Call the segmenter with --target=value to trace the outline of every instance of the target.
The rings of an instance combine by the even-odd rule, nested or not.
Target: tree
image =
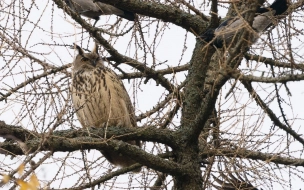
[[[33,1],[2,1],[1,8],[1,80],[0,92],[1,110],[0,137],[4,137],[0,145],[1,160],[0,171],[11,178],[7,187],[16,189],[15,178],[25,179],[36,172],[41,187],[77,189],[91,188],[110,189],[170,189],[198,189],[227,188],[226,184],[235,185],[244,182],[250,187],[269,189],[279,189],[299,187],[303,182],[302,175],[304,163],[302,152],[304,143],[301,127],[303,120],[301,113],[301,105],[304,101],[297,96],[302,93],[300,86],[303,84],[302,45],[302,1],[292,2],[287,12],[274,21],[277,25],[269,28],[264,32],[259,41],[248,48],[248,39],[254,15],[258,7],[266,1],[253,0],[234,2],[169,0],[161,1],[119,0],[97,0],[137,14],[137,18],[134,23],[115,16],[102,16],[94,28],[94,21],[81,16],[67,7],[63,0],[55,0],[47,2]],[[104,48],[100,54],[123,80],[135,106],[139,129],[128,129],[110,126],[106,129],[100,128],[81,129],[72,107],[69,88],[71,80],[70,69],[74,50],[69,48],[74,42],[88,50],[96,42]],[[248,23],[248,27],[238,30],[230,48],[217,49],[210,44],[197,37],[211,27],[216,27],[220,23],[218,12],[228,10],[227,17],[234,15],[242,16]],[[135,160],[139,163],[126,168],[117,168],[108,163],[96,149],[110,149]],[[120,140],[140,140],[144,143],[141,150]],[[23,162],[25,166],[25,172],[19,177],[16,169]],[[138,167],[143,167],[140,173],[126,173]]]

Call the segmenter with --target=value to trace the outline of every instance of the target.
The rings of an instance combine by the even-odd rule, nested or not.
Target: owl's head
[[[95,68],[97,67],[95,66],[104,66],[103,62],[98,53],[98,46],[96,43],[93,50],[89,53],[84,53],[84,50],[80,47],[78,45],[74,44],[76,49],[78,50],[78,54],[75,59],[73,63],[73,71],[76,72],[79,70],[85,69],[86,70],[91,70]]]

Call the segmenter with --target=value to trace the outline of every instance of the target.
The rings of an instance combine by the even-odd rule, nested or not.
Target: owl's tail
[[[137,163],[137,162],[128,157],[122,155],[116,152],[112,151],[108,151],[102,150],[101,152],[108,161],[113,164],[119,166],[124,167],[128,167],[132,165]],[[141,147],[140,141],[129,141],[126,143],[132,144],[130,145],[135,145],[139,147]],[[141,168],[139,168],[131,171],[136,173],[141,171]]]

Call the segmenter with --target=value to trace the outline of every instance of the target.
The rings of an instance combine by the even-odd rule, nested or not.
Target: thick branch
[[[187,71],[189,68],[189,64],[185,64],[185,65],[173,67],[168,67],[170,68],[157,70],[155,72],[161,75],[163,75],[175,73],[183,71]],[[138,72],[134,72],[132,73],[124,73],[119,75],[120,78],[123,79],[127,79],[140,78],[149,76],[147,74],[147,73]]]
[[[189,174],[187,167],[182,166],[172,161],[166,160],[152,154],[150,154],[142,150],[135,146],[130,145],[122,141],[112,140],[106,140],[102,141],[100,138],[84,137],[70,138],[66,138],[53,136],[45,140],[45,145],[40,149],[43,151],[50,151],[50,150],[58,152],[58,151],[69,152],[76,150],[87,149],[94,149],[112,151],[127,156],[140,163],[146,166],[154,169],[160,171],[174,175],[184,175]],[[28,147],[29,153],[33,152],[41,146],[41,142],[38,138],[33,140],[29,140],[25,142],[26,146]],[[21,152],[19,147],[11,143],[0,144],[0,148],[13,153]],[[14,146],[15,150],[9,150],[7,149]]]
[[[271,83],[284,83],[294,81],[300,81],[304,80],[304,74],[295,75],[295,74],[286,75],[281,77],[259,77],[251,75],[243,75],[240,73],[236,73],[231,73],[230,74],[233,78],[237,80],[241,80],[251,82]],[[223,72],[222,74],[224,74]]]
[[[144,137],[151,140],[158,137],[162,141],[166,138],[170,145],[174,141],[172,137],[173,135],[171,131],[163,129],[148,128],[128,129],[116,127],[109,127],[106,132],[103,128],[97,129],[91,128],[89,131],[90,135],[87,134],[87,130],[75,130],[55,131],[52,136],[46,139],[43,139],[43,134],[39,134],[33,135],[28,131],[19,127],[11,126],[7,125],[3,122],[1,122],[0,131],[0,136],[2,137],[20,141],[24,141],[27,153],[34,153],[38,148],[42,151],[46,151],[59,152],[57,151],[69,152],[84,149],[96,149],[100,150],[116,151],[117,153],[125,155],[147,166],[163,172],[178,175],[183,175],[189,173],[187,169],[182,167],[174,162],[165,160],[141,150],[138,148],[122,141],[113,140],[113,139],[126,140],[132,140]],[[0,143],[0,153],[3,154],[22,155],[26,153],[16,144],[12,141],[8,142]],[[105,136],[104,133],[112,139],[105,139],[99,138]],[[42,139],[44,142],[42,146],[41,145]]]
[[[200,16],[187,13],[175,7],[158,3],[155,3],[151,1],[129,0],[95,0],[97,1],[113,5],[119,8],[127,9],[128,10],[139,14],[156,18],[160,19],[166,22],[170,22],[185,29],[190,32],[195,34],[199,34],[203,32],[206,28],[208,24],[207,22],[203,20]]]
[[[254,55],[247,53],[246,53],[244,57],[248,60],[253,60],[253,61],[265,63],[267,65],[271,65],[277,67],[290,68],[294,68],[298,69],[302,71],[304,71],[304,66],[301,62],[301,64],[293,64],[277,61],[271,58],[264,57],[260,55]]]
[[[159,129],[152,127],[131,128],[111,127],[109,126],[107,129],[103,128],[96,128],[73,130],[75,129],[64,130],[58,131],[54,131],[52,136],[49,138],[60,139],[70,139],[71,141],[75,138],[88,138],[90,137],[95,138],[99,138],[99,141],[105,137],[108,138],[127,141],[130,140],[138,140],[158,142],[171,146],[174,149],[177,145],[174,139],[174,132],[167,129]],[[11,139],[20,141],[25,142],[30,140],[33,141],[39,141],[45,134],[43,133],[37,134],[17,126],[7,125],[3,122],[0,122],[0,136],[7,139]],[[72,145],[68,145],[60,147],[49,147],[56,151],[73,151],[79,149],[79,145],[77,141]],[[94,148],[99,148],[95,145],[87,145],[87,149]]]
[[[29,131],[19,126],[7,125],[4,121],[0,121],[0,137],[2,137],[6,139],[13,140],[18,140],[23,142],[27,140],[28,139],[33,139],[37,137],[39,135],[34,132]]]
[[[269,162],[277,164],[289,165],[294,166],[303,166],[304,168],[304,159],[285,157],[274,154],[267,153],[263,153],[258,151],[254,151],[248,150],[241,148],[236,149],[238,150],[232,150],[227,148],[227,149],[208,150],[203,152],[201,155],[202,158],[205,158],[213,156],[225,156],[234,158],[234,157],[250,159],[255,160],[257,160]]]

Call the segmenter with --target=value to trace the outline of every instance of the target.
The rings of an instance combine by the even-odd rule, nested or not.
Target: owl
[[[80,14],[89,18],[95,19],[97,21],[94,23],[94,27],[99,18],[100,15],[109,15],[114,14],[121,17],[131,21],[134,21],[135,17],[135,13],[125,10],[119,9],[115,7],[114,6],[99,2],[95,2],[92,0],[65,0],[65,2],[71,9],[79,14]]]
[[[129,96],[120,78],[110,69],[104,66],[104,64],[98,53],[98,48],[97,44],[91,53],[84,53],[81,47],[76,45],[76,49],[78,50],[78,54],[73,62],[72,77],[71,93],[73,105],[76,112],[77,117],[83,128],[96,127],[118,126],[121,127],[137,127],[134,110]],[[134,160],[114,152],[101,150],[101,152],[109,162],[115,165],[126,167],[136,163]],[[127,143],[140,147],[140,141],[128,141]]]

